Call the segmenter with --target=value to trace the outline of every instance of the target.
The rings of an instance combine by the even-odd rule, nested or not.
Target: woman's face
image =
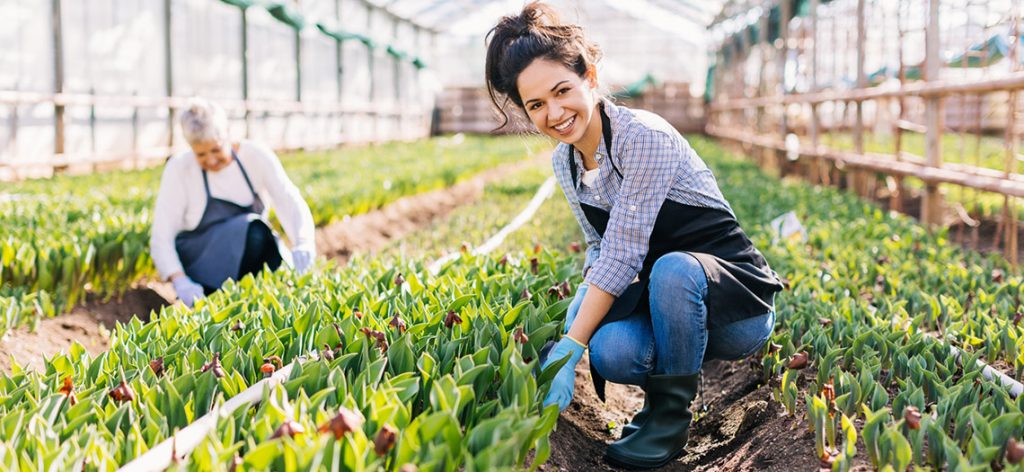
[[[232,156],[228,144],[214,140],[190,144],[200,167],[204,170],[212,172],[218,171],[229,165],[232,161]]]
[[[600,139],[600,121],[593,118],[597,102],[596,81],[590,73],[586,79],[559,62],[542,59],[536,59],[519,74],[517,84],[527,115],[539,131],[561,142],[568,144],[577,144],[587,136],[587,141]],[[596,135],[594,130],[596,123]]]

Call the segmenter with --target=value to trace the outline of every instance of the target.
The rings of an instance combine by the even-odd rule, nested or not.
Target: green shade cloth
[[[354,33],[355,38],[364,44],[370,49],[374,49],[377,47],[377,43],[367,36],[358,33]]]
[[[658,81],[650,74],[646,74],[645,76],[637,81],[626,86],[619,91],[613,94],[613,98],[635,98],[641,96],[647,90],[656,86]]]
[[[359,39],[359,35],[326,25],[322,23],[317,23],[316,26],[319,31],[324,34],[340,42],[356,39]]]
[[[397,59],[403,59],[408,56],[408,54],[396,48],[392,45],[388,45],[386,48],[386,52],[393,57]]]
[[[966,67],[973,68],[986,67],[998,62],[1009,55],[1012,39],[1002,34],[997,34],[982,43],[971,46],[968,51],[957,55],[945,64],[949,67]]]
[[[716,65],[712,64],[707,70],[705,86],[704,99],[706,103],[710,103],[714,95],[714,90],[713,88]]]
[[[254,6],[258,6],[259,4],[258,0],[219,0],[223,3],[244,9]]]
[[[276,19],[297,30],[303,29],[306,25],[306,21],[303,15],[288,5],[283,3],[272,3],[265,6],[266,10]]]

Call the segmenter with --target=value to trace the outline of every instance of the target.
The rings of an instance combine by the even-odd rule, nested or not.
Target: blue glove
[[[178,297],[187,307],[192,308],[194,301],[204,297],[204,290],[202,286],[196,283],[187,276],[182,276],[171,280]]]
[[[575,367],[581,359],[586,347],[578,341],[566,335],[553,347],[545,362],[542,366],[542,370],[552,363],[569,357],[569,361],[562,366],[552,381],[550,389],[542,404],[546,407],[551,404],[557,404],[560,412],[565,410],[572,400],[574,393]]]
[[[582,303],[587,290],[589,286],[588,282],[584,281],[578,288],[574,297],[567,310],[566,319],[564,327],[563,334],[568,334],[570,328],[577,315]]]
[[[293,268],[300,275],[307,272],[315,256],[315,254],[313,250],[306,248],[297,248],[292,251]]]

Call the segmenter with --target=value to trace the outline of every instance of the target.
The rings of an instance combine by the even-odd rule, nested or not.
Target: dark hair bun
[[[503,17],[487,36],[487,55],[485,63],[486,79],[490,97],[505,120],[499,129],[508,123],[508,117],[504,110],[510,100],[521,109],[523,105],[516,83],[520,73],[536,59],[543,59],[561,63],[583,77],[587,70],[601,58],[601,50],[583,36],[583,28],[577,25],[562,23],[556,12],[549,6],[537,0],[526,5],[519,15]]]

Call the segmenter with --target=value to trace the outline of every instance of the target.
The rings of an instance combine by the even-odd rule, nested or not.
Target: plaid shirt
[[[585,236],[587,247],[584,269],[588,282],[618,297],[637,276],[647,255],[650,235],[663,202],[667,199],[686,205],[723,210],[734,214],[723,196],[711,171],[681,135],[667,122],[656,114],[617,106],[606,100],[604,106],[612,127],[612,158],[623,177],[616,172],[608,158],[609,152],[602,137],[595,156],[600,170],[593,188],[582,184],[583,164],[580,152],[575,152],[577,175],[574,187],[569,160],[569,145],[561,143],[552,154],[554,173]],[[603,239],[587,220],[580,203],[610,211],[610,217]],[[601,119],[596,113],[593,119]]]

